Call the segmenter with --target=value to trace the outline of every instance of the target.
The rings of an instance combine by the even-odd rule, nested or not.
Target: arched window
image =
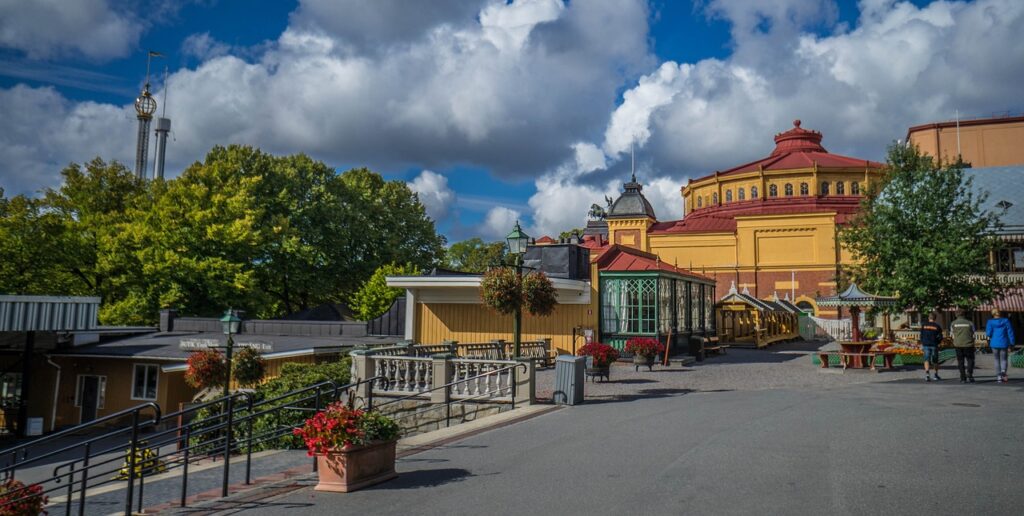
[[[733,199],[732,192],[731,190],[727,190],[725,193],[725,202],[732,202]]]
[[[698,197],[697,200],[697,206],[698,208],[702,207],[702,197]]]
[[[752,186],[751,189],[751,199],[757,199],[758,197],[758,189],[756,186]]]
[[[800,195],[805,196],[809,195],[809,187],[808,183],[804,182],[800,184]]]
[[[792,196],[794,191],[793,188],[792,184],[787,183],[786,185],[785,183],[784,190],[785,196]]]
[[[820,194],[823,195],[829,195],[829,182],[826,181],[821,183],[821,190]]]
[[[778,193],[777,189],[777,185],[773,184],[769,186],[769,191],[768,193],[769,197],[777,197]]]
[[[836,183],[836,194],[839,195],[845,195],[845,183],[841,181],[840,181]]]
[[[738,200],[742,201],[745,200],[745,189],[743,188],[739,188],[738,191]]]
[[[712,203],[713,205],[717,205],[719,201],[718,193],[716,192],[715,191],[712,195]]]
[[[851,194],[854,195],[859,195],[860,193],[860,189],[859,182],[855,181],[854,181],[852,182],[851,183]]]

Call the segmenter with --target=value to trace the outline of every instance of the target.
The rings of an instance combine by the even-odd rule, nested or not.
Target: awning
[[[979,306],[978,310],[987,311],[994,309],[998,309],[1005,312],[1024,312],[1024,289],[1020,288],[1011,289],[1001,298],[990,303]]]
[[[51,331],[71,331],[92,329],[98,327],[97,316],[100,301],[99,297],[32,296],[0,295],[0,332]]]

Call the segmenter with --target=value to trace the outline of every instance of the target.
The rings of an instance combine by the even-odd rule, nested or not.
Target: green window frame
[[[636,334],[655,334],[657,329],[657,278],[602,278],[601,293],[601,313],[602,317],[601,328],[603,333]]]

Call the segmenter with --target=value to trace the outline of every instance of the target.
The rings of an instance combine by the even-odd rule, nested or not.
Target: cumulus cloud
[[[429,170],[423,170],[412,182],[408,183],[411,190],[416,192],[428,215],[435,221],[443,220],[448,214],[455,199],[455,193],[448,185],[448,180],[445,176]]]
[[[340,6],[328,2],[308,0],[292,15],[288,28],[261,53],[242,59],[203,34],[190,38],[185,50],[207,58],[194,68],[181,69],[171,75],[172,93],[167,115],[174,120],[174,141],[167,146],[169,176],[204,154],[213,144],[248,143],[272,152],[304,152],[335,165],[365,164],[382,171],[414,167],[441,171],[456,165],[478,167],[512,181],[535,176],[572,155],[572,145],[604,124],[624,81],[641,73],[653,60],[647,49],[647,7],[645,1],[596,0],[569,4],[548,0],[517,0],[509,3],[431,2],[429,8],[410,7],[408,2],[375,2],[372,10],[364,4],[345,13],[360,20],[378,19],[368,26],[328,15]],[[415,29],[371,34],[373,29],[399,11],[394,23]],[[68,148],[63,161],[90,159],[96,151],[83,156]],[[133,120],[107,119],[100,126],[120,121],[131,128]],[[53,182],[53,173],[36,178],[39,183]],[[98,141],[110,138],[106,133],[87,134]],[[41,165],[6,162],[4,168]],[[104,157],[131,161],[130,153]],[[35,147],[49,144],[41,138]]]
[[[100,60],[125,56],[135,47],[143,30],[143,24],[131,13],[117,12],[107,0],[78,0],[69,2],[65,0],[0,0],[0,47],[20,50],[33,59],[45,59],[59,55],[77,52],[88,58]]]
[[[226,55],[231,51],[231,47],[223,42],[218,41],[207,32],[188,35],[181,45],[182,53],[187,56],[195,57],[201,60],[205,60]]]
[[[522,213],[507,207],[502,206],[498,206],[489,210],[484,219],[480,229],[484,238],[494,241],[502,241],[512,229],[517,221],[522,221]]]

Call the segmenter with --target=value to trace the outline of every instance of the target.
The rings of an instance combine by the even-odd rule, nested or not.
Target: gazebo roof
[[[865,292],[853,283],[843,292],[837,295],[818,298],[816,301],[818,306],[829,307],[851,306],[862,307],[881,307],[892,306],[896,304],[898,298],[870,294]]]

